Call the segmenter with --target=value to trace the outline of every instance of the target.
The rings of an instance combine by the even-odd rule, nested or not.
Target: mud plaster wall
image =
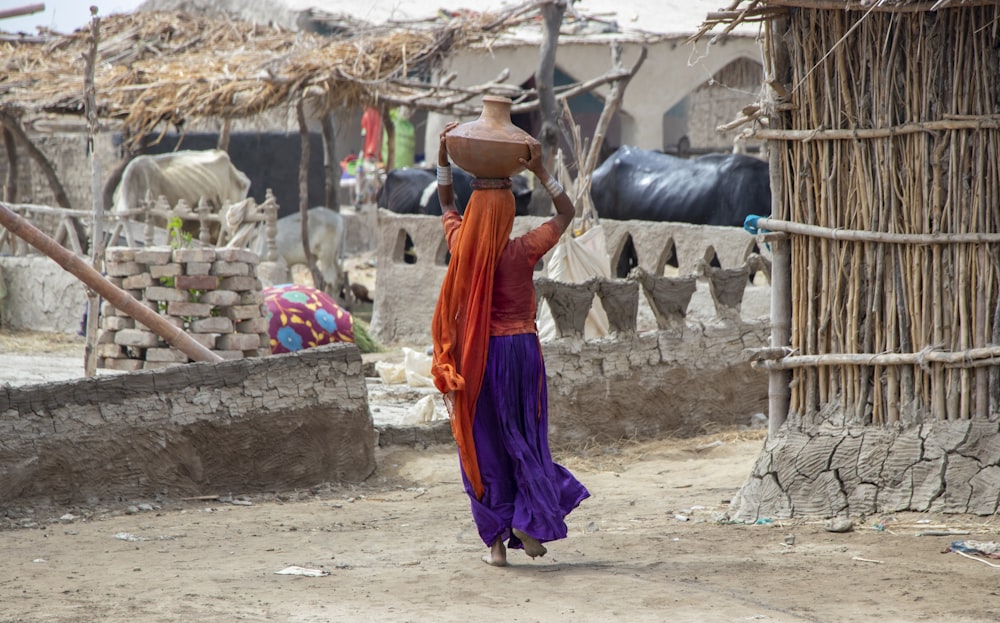
[[[961,420],[916,422],[897,429],[878,428],[869,426],[836,426],[802,427],[790,419],[777,435],[766,443],[732,508],[731,517],[736,520],[753,522],[760,518],[788,518],[794,516],[851,516],[910,511],[994,515],[1000,508],[1000,420]]]
[[[770,330],[762,324],[729,323],[712,326],[688,326],[681,331],[658,331],[612,339],[593,340],[584,344],[570,338],[543,343],[548,385],[551,442],[556,446],[573,447],[593,442],[603,443],[625,439],[644,440],[675,436],[690,436],[711,431],[717,426],[749,425],[755,414],[767,411],[767,378],[744,361],[743,349],[759,347],[766,342]]]
[[[325,482],[361,482],[374,471],[376,436],[370,415],[360,353],[354,345],[337,344],[284,355],[210,363],[198,363],[120,375],[91,377],[63,383],[0,388],[0,508],[13,501],[34,500],[58,503],[94,502],[106,497],[186,496],[254,492],[310,486]]]
[[[447,247],[439,217],[402,215],[381,208],[378,213],[378,263],[374,309],[371,326],[374,336],[382,343],[429,344],[431,319],[445,271]],[[606,244],[613,268],[628,237],[632,237],[640,268],[661,275],[672,246],[677,255],[677,275],[694,275],[699,264],[714,253],[723,268],[741,267],[755,247],[755,239],[740,228],[697,226],[679,223],[603,220],[601,224],[605,232]],[[517,217],[512,236],[520,235],[547,220],[540,217]],[[403,242],[407,234],[413,242],[416,263],[404,263]],[[547,266],[551,252],[542,259],[542,267]]]
[[[87,304],[86,286],[72,274],[65,270],[49,257],[41,255],[0,256],[0,274],[6,295],[0,299],[0,325],[5,329],[17,331],[24,330],[59,333],[75,333],[80,331]]]
[[[671,435],[691,436],[721,426],[750,424],[755,414],[767,411],[767,375],[751,368],[743,349],[765,347],[770,332],[767,320],[715,319],[706,322],[688,321],[667,330],[626,332],[591,341],[569,336],[542,343],[549,383],[550,439],[554,444],[570,447],[597,441],[604,442],[625,439],[649,439]],[[429,328],[433,309],[446,268],[444,261],[445,242],[439,217],[397,215],[384,210],[379,212],[379,264],[372,330],[382,342],[430,343]],[[641,267],[661,274],[668,244],[676,248],[680,274],[691,274],[710,247],[724,267],[741,267],[754,242],[744,231],[732,228],[704,228],[682,224],[629,221],[604,222],[609,253],[613,258],[631,234]],[[402,241],[407,234],[413,240],[417,261],[414,265],[402,262]],[[544,221],[537,217],[519,217],[515,222],[514,236]]]

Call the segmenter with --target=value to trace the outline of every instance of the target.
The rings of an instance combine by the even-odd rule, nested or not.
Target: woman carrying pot
[[[540,144],[525,134],[527,158],[517,157],[519,165],[532,171],[552,197],[557,215],[522,236],[510,239],[515,211],[510,178],[477,177],[463,217],[456,209],[446,136],[459,124],[451,122],[440,135],[437,188],[443,212],[442,219],[451,257],[435,310],[432,327],[434,354],[432,370],[436,387],[444,394],[459,452],[463,480],[477,529],[489,552],[482,557],[485,563],[503,568],[507,563],[507,548],[522,549],[532,558],[546,554],[544,543],[567,537],[565,518],[590,492],[565,468],[553,462],[548,441],[548,406],[545,368],[535,322],[536,302],[532,275],[536,264],[557,242],[574,218],[575,208],[559,182],[549,175],[542,162]],[[475,176],[474,167],[462,166]]]

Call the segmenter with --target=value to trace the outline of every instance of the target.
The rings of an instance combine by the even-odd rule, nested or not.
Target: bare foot
[[[483,555],[482,558],[483,562],[492,566],[501,567],[505,567],[507,564],[506,553],[506,548],[501,540],[498,538],[492,545],[489,553]]]
[[[547,553],[547,550],[538,540],[518,529],[513,529],[512,532],[523,544],[525,553],[533,558],[543,556]]]

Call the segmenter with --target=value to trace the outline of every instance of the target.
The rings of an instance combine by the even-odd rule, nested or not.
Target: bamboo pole
[[[828,366],[901,366],[915,365],[923,367],[932,364],[944,364],[951,368],[958,369],[994,365],[1000,357],[1000,346],[973,348],[966,351],[937,351],[929,349],[916,353],[834,353],[815,355],[793,355],[774,360],[764,359],[754,362],[755,366],[769,369],[792,369]]]
[[[80,258],[60,245],[13,211],[4,203],[0,202],[0,224],[58,263],[62,267],[99,293],[106,300],[117,309],[142,323],[173,346],[195,361],[210,362],[222,362],[222,357],[194,340],[182,330],[175,326],[131,296],[128,292],[119,288]]]
[[[761,229],[780,231],[805,236],[838,241],[865,242],[876,242],[890,244],[915,245],[990,244],[1000,244],[1000,233],[945,233],[909,234],[842,229],[805,224],[771,218],[760,218],[757,225]]]
[[[745,138],[764,140],[813,142],[818,141],[852,141],[882,138],[894,138],[909,134],[926,133],[957,130],[990,130],[1000,129],[1000,115],[984,115],[979,117],[964,119],[944,119],[920,122],[912,122],[884,128],[828,129],[786,130],[761,128],[745,131]]]

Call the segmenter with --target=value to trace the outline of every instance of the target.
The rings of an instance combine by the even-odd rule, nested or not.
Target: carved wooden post
[[[212,237],[209,215],[211,208],[203,195],[199,200],[196,210],[198,216],[199,228],[199,241],[206,246],[212,246]]]
[[[266,220],[265,230],[266,242],[266,252],[265,259],[269,262],[277,262],[276,240],[277,230],[276,226],[278,207],[271,188],[267,188],[263,208]]]

